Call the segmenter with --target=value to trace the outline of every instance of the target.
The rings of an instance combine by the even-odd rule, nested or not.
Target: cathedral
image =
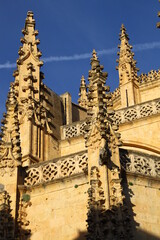
[[[117,64],[117,68],[119,75],[119,87],[112,92],[106,84],[107,75],[102,66],[95,50],[93,50],[91,57],[87,84],[84,76],[81,77],[78,104],[73,103],[70,93],[66,92],[59,96],[43,83],[44,74],[40,70],[43,63],[41,59],[41,53],[37,46],[41,42],[37,37],[39,31],[35,29],[35,22],[32,11],[28,11],[21,41],[22,45],[18,52],[17,69],[13,72],[14,80],[11,84],[6,103],[6,111],[3,115],[0,139],[0,240],[7,240],[86,240],[121,240],[138,239],[145,240],[160,239],[160,111],[160,70],[152,70],[148,73],[138,75],[138,69],[125,27],[122,23],[120,31],[120,40]]]

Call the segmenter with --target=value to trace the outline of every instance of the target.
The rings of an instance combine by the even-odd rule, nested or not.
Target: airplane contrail
[[[0,69],[4,69],[7,68],[5,69],[14,68],[16,67],[16,63],[10,63],[8,60],[6,63],[2,64],[0,64]]]
[[[76,54],[68,56],[55,56],[45,57],[41,59],[45,62],[44,63],[52,62],[65,61],[73,61],[85,59],[91,58],[91,54],[93,53],[84,53],[80,54]],[[147,43],[137,44],[133,45],[133,51],[136,52],[148,50],[156,49],[160,48],[160,42],[149,42],[151,43]],[[97,54],[100,55],[112,55],[116,53],[117,51],[117,47],[113,47],[115,48],[104,49],[97,51]],[[10,63],[8,60],[6,63],[0,64],[0,69],[7,69],[14,68],[16,67],[16,63]]]

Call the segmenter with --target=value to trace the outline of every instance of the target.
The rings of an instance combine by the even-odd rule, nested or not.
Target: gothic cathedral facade
[[[138,75],[138,70],[126,30],[124,25],[121,26],[118,64],[117,69],[119,73],[119,87],[112,93],[106,84],[107,72],[104,72],[95,50],[93,50],[87,85],[83,75],[81,79],[78,105],[72,102],[71,95],[67,92],[59,96],[47,87],[43,82],[44,74],[39,70],[44,62],[40,60],[41,54],[37,46],[40,41],[36,38],[38,32],[35,28],[35,21],[33,17],[33,13],[29,10],[22,32],[24,36],[21,40],[22,45],[18,52],[17,68],[13,74],[15,80],[11,84],[6,103],[6,112],[3,116],[1,130],[0,153],[0,239],[63,240],[79,240],[86,239],[90,240],[147,239],[160,239],[160,119],[160,70]]]

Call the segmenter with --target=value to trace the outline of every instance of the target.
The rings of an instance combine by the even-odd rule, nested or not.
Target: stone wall
[[[31,239],[34,240],[40,239],[43,240],[50,240],[54,239],[65,240],[72,240],[77,238],[80,232],[86,231],[86,226],[87,210],[86,206],[87,200],[88,194],[87,196],[88,184],[87,179],[85,175],[63,179],[62,179],[51,184],[43,184],[40,186],[29,188],[25,190],[25,194],[30,196],[30,205],[25,210],[29,224],[27,227],[31,232]],[[24,192],[21,192],[22,197]]]
[[[123,181],[123,187],[124,193],[130,214],[130,218],[132,223],[132,230],[134,234],[135,239],[157,239],[153,237],[160,237],[160,220],[159,222],[160,214],[159,200],[160,196],[160,157],[154,155],[143,153],[138,151],[128,150],[121,149],[120,153]]]
[[[136,176],[128,174],[127,175],[127,181],[128,185],[127,188],[124,184],[125,190],[126,192],[127,190],[127,195],[129,195],[128,201],[128,205],[132,208],[131,213],[131,215],[133,218],[132,226],[135,239],[159,239],[160,233],[160,208],[159,204],[160,194],[160,181],[158,180],[150,179],[143,176]]]
[[[80,121],[84,120],[86,118],[87,114],[86,108],[85,110],[83,107],[82,107],[76,104],[72,103],[72,120],[73,122]]]

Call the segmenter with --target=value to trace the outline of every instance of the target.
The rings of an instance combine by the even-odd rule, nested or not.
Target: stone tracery
[[[46,183],[53,180],[71,176],[75,174],[82,173],[84,172],[87,173],[87,166],[88,164],[87,159],[88,161],[87,153],[83,153],[83,154],[76,155],[72,157],[61,160],[59,160],[55,162],[54,161],[47,163],[40,164],[36,167],[30,167],[27,171],[27,176],[25,179],[25,186],[33,186],[41,183]]]

